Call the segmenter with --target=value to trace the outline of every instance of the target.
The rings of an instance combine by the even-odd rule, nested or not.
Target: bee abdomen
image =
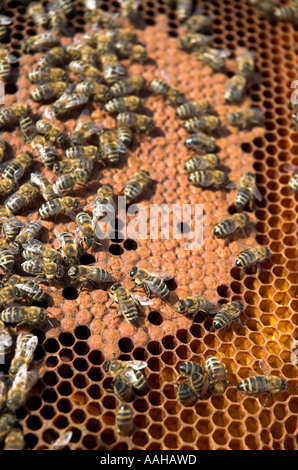
[[[228,218],[217,224],[214,230],[214,235],[218,237],[224,237],[231,234],[235,231],[235,225],[232,219],[230,218]]]
[[[245,188],[240,188],[237,192],[235,199],[235,204],[237,208],[239,208],[244,207],[251,197],[251,192],[249,189]]]
[[[213,321],[213,325],[215,329],[220,329],[226,327],[231,321],[231,316],[228,312],[223,310],[217,314],[216,315]]]

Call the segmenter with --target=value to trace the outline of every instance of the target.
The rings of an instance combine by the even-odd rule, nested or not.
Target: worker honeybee
[[[94,199],[93,206],[93,225],[99,220],[107,216],[108,212],[115,212],[115,204],[113,199],[114,193],[113,188],[110,184],[105,184],[100,187],[97,192]]]
[[[140,195],[144,188],[148,183],[150,179],[150,175],[148,171],[146,170],[141,170],[133,176],[126,184],[124,188],[124,194],[126,198],[130,201],[134,199]]]
[[[24,298],[28,298],[33,301],[37,301],[40,302],[44,300],[46,295],[42,287],[32,279],[15,274],[10,275],[3,276],[2,282],[4,286],[16,286],[16,287],[20,293]]]
[[[138,317],[138,310],[140,307],[140,303],[138,299],[129,292],[129,290],[124,287],[119,283],[116,283],[111,286],[110,290],[110,294],[114,300],[109,306],[114,302],[116,302],[118,306],[118,311],[123,314],[126,319],[133,324],[137,323]]]
[[[26,364],[23,364],[19,369],[15,376],[11,386],[8,391],[7,396],[6,406],[10,411],[14,412],[24,404],[32,388],[35,384],[39,378],[38,372],[35,370],[28,370]]]
[[[132,128],[138,133],[142,133],[149,134],[153,129],[155,125],[154,120],[147,116],[143,114],[139,114],[131,111],[128,111],[120,113],[116,116],[116,120],[119,126],[127,126]]]
[[[110,88],[110,92],[114,97],[118,97],[128,95],[135,95],[139,93],[145,86],[146,85],[146,81],[144,77],[140,76],[135,76],[131,77],[123,78],[122,79],[113,84]]]
[[[92,219],[88,213],[84,212],[81,212],[76,215],[76,223],[79,229],[83,243],[85,244],[88,249],[96,243],[96,234]]]
[[[171,279],[173,276],[158,274],[165,279],[163,280],[158,277],[143,269],[140,269],[134,266],[129,273],[131,279],[135,282],[136,286],[142,286],[145,290],[149,298],[151,293],[151,292],[163,299],[165,299],[169,296],[170,292],[169,287],[165,284],[164,280]]]
[[[267,247],[260,245],[256,245],[258,246],[251,247],[247,249],[242,251],[238,256],[235,263],[237,267],[248,268],[256,264],[258,267],[258,271],[260,271],[260,264],[268,260],[270,256],[270,251]]]
[[[187,31],[194,32],[202,32],[209,31],[211,27],[211,23],[212,19],[211,17],[207,15],[199,14],[199,12],[194,12],[194,14],[185,20],[187,21],[184,22],[184,26]]]
[[[239,74],[235,74],[230,80],[228,84],[224,95],[225,101],[227,103],[236,103],[240,101],[243,97],[244,96],[247,84],[247,80],[243,75]]]
[[[233,233],[237,231],[241,231],[244,237],[245,233],[244,229],[250,221],[249,216],[245,213],[236,213],[218,223],[214,229],[213,233],[215,237],[220,238],[230,237]]]
[[[102,268],[95,266],[88,265],[88,266],[81,265],[77,265],[70,268],[67,273],[69,277],[73,280],[77,280],[82,283],[81,286],[81,290],[87,283],[91,283],[97,286],[111,283],[115,282],[113,276],[106,270]]]
[[[49,32],[45,32],[38,35],[34,35],[29,37],[24,41],[23,40],[22,49],[26,52],[36,52],[50,49],[54,47],[60,46],[60,38],[57,36]]]
[[[16,306],[12,307],[9,307],[3,310],[0,314],[0,319],[5,323],[15,323],[20,326],[24,324],[32,325],[36,325],[42,323],[46,318],[46,311],[43,307],[28,306]]]
[[[8,330],[5,326],[4,322],[0,321],[0,357],[3,358],[11,349],[13,342],[13,340]],[[1,379],[0,384],[0,412],[3,406],[3,396],[6,391],[6,388],[4,387],[5,384]],[[6,395],[5,393],[4,401],[5,401]]]
[[[191,173],[195,171],[202,170],[208,170],[216,168],[220,163],[220,159],[217,154],[209,153],[211,154],[200,155],[196,155],[189,159],[186,163],[184,167],[184,169]]]
[[[239,321],[238,318],[244,308],[244,306],[239,300],[235,300],[227,303],[228,304],[223,305],[215,316],[213,320],[213,328],[216,330],[220,329],[225,328],[235,321]]]
[[[20,252],[22,248],[28,241],[30,239],[34,238],[39,235],[40,232],[42,228],[42,223],[39,221],[34,221],[30,222],[26,225],[22,227],[19,233],[15,238],[14,242],[13,243],[13,247],[16,251]]]
[[[212,153],[215,152],[217,146],[214,138],[206,135],[205,133],[198,131],[190,137],[189,137],[185,140],[184,145],[188,148],[197,151]]]
[[[21,264],[22,269],[27,273],[37,276],[44,276],[47,281],[51,281],[55,279],[61,279],[64,275],[64,270],[63,266],[52,261],[44,261],[38,258],[33,258],[26,261]]]
[[[118,138],[115,130],[107,129],[103,129],[100,133],[99,138],[101,151],[103,156],[107,159],[110,164],[115,165],[119,162],[120,158],[120,153],[127,153],[127,148]]]
[[[251,52],[246,52],[240,55],[241,56],[236,57],[237,73],[243,76],[248,80],[250,79],[255,70],[255,57],[253,53]]]
[[[257,107],[250,108],[239,110],[234,113],[231,113],[228,117],[229,124],[241,130],[245,129],[249,129],[255,126],[262,126],[264,123],[264,117],[263,113],[261,109]]]
[[[217,311],[217,307],[213,303],[201,296],[196,296],[192,297],[188,297],[184,299],[179,299],[177,306],[177,311],[185,315],[191,315],[193,320],[195,318],[196,314],[200,311],[207,315],[215,313]]]
[[[76,168],[70,172],[66,174],[64,174],[57,178],[53,186],[53,190],[58,196],[62,196],[66,191],[73,189],[75,185],[80,185],[85,187],[86,183],[90,177],[94,162],[90,161],[91,165],[90,164],[91,168]]]
[[[19,451],[24,449],[25,447],[25,443],[24,436],[21,428],[13,427],[9,432],[6,437],[4,441],[4,445],[3,450],[14,451]]]
[[[38,214],[43,220],[50,217],[55,216],[61,213],[64,213],[68,215],[73,215],[75,210],[76,211],[81,209],[81,204],[80,199],[73,197],[66,196],[62,197],[59,197],[48,201],[39,208]]]
[[[178,47],[186,51],[191,51],[197,48],[202,48],[208,46],[210,46],[211,36],[203,34],[197,33],[190,33],[185,35],[178,39]]]
[[[11,429],[15,424],[17,420],[15,413],[11,411],[6,411],[1,414],[0,419],[0,442],[2,442],[5,437],[10,431]]]
[[[197,116],[193,118],[188,119],[183,126],[188,132],[192,132],[201,131],[211,134],[215,133],[220,129],[221,125],[221,121],[217,116],[209,115],[207,116]]]
[[[27,12],[29,16],[35,24],[36,26],[43,27],[47,27],[49,22],[49,17],[47,12],[43,7],[43,5],[37,2],[31,2],[27,8]]]
[[[163,81],[159,79],[155,79],[150,83],[149,88],[155,95],[159,95],[159,94],[165,98],[170,104],[177,105],[177,106],[181,104],[185,101],[185,97],[183,93],[177,88],[170,85],[164,81]]]
[[[220,393],[224,393],[227,382],[226,369],[216,357],[209,355],[206,360],[206,371],[208,375],[209,379],[209,386],[211,393],[215,394]]]
[[[197,399],[197,397],[193,389],[189,383],[185,382],[181,382],[176,385],[178,402],[179,401],[183,406],[190,406],[194,404],[194,403]]]
[[[147,362],[139,360],[132,360],[124,361],[115,359],[111,361],[106,361],[104,364],[104,371],[110,375],[116,380],[120,379],[125,382],[131,384],[135,389],[140,390],[144,390],[147,386],[147,381],[144,375],[139,371],[148,366]]]
[[[195,53],[197,60],[209,66],[215,73],[223,72],[226,70],[226,66],[225,59],[230,53],[227,51],[216,49],[207,46],[196,50]]]
[[[16,375],[20,367],[25,364],[29,367],[34,355],[34,353],[38,343],[38,338],[35,334],[22,332],[18,334],[16,341],[16,345],[14,355],[11,361],[9,369],[9,374],[12,378]]]
[[[106,111],[112,114],[114,113],[118,113],[126,111],[135,111],[142,107],[143,103],[141,99],[137,96],[133,95],[126,95],[128,96],[121,97],[117,97],[110,100],[105,104],[105,107]]]
[[[64,93],[67,88],[67,82],[61,81],[52,82],[48,81],[49,82],[42,83],[37,86],[31,93],[30,95],[33,100],[38,102],[41,101],[45,101],[49,100],[53,98],[58,98]]]
[[[71,234],[67,232],[63,232],[58,235],[58,239],[60,243],[61,247],[61,254],[66,265],[72,265],[76,263],[77,261],[78,256],[78,252],[77,245],[75,240],[71,235]]]
[[[17,180],[21,178],[33,162],[33,155],[28,152],[23,152],[18,154],[15,158],[8,162],[3,164],[2,178],[8,178]]]
[[[250,172],[246,172],[241,178],[237,190],[235,198],[235,204],[238,210],[241,209],[248,203],[250,204],[250,208],[252,209],[252,203],[254,196],[258,201],[262,201],[262,196],[256,185],[256,175]]]
[[[190,173],[188,177],[188,181],[197,186],[204,187],[202,188],[208,187],[212,187],[218,189],[227,185],[228,181],[228,175],[224,172],[220,170],[205,170],[203,171],[201,170]]]
[[[58,127],[51,122],[44,119],[43,119],[36,121],[36,127],[39,133],[45,136],[50,142],[59,146],[60,146],[64,145],[67,141],[67,137],[65,133]]]
[[[178,107],[177,106],[176,112],[177,116],[182,119],[186,119],[202,115],[207,114],[211,111],[211,105],[209,101],[201,99],[201,100],[190,101],[183,104]]]
[[[39,97],[44,95],[48,96],[49,93],[55,95],[59,89],[60,91],[60,85],[56,87],[55,83],[59,82],[63,82],[67,83],[69,77],[66,71],[61,68],[57,67],[47,66],[40,66],[29,72],[28,77],[29,81],[34,84],[42,82],[51,82],[54,84],[50,87],[44,89],[40,88],[37,92],[33,94],[34,98]]]
[[[15,213],[21,210],[25,206],[32,202],[38,193],[38,189],[35,185],[30,182],[26,182],[15,192],[6,199],[4,203],[6,208],[12,213]]]
[[[44,176],[41,173],[37,172],[33,172],[35,173],[31,173],[30,180],[31,181],[38,187],[40,193],[45,200],[48,201],[56,197],[57,197],[57,195],[54,191],[52,183]],[[35,239],[35,236],[31,237]]]

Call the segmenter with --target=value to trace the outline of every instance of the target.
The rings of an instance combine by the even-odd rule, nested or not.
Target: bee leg
[[[269,392],[264,403],[264,407],[265,407],[271,395]]]

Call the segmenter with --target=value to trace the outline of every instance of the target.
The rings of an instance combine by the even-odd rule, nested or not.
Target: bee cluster
[[[27,12],[36,26],[47,30],[23,41],[23,53],[28,54],[42,53],[28,78],[33,87],[30,98],[41,105],[50,101],[42,118],[36,119],[29,104],[19,103],[0,110],[0,129],[6,129],[18,124],[25,142],[32,150],[22,152],[1,166],[0,194],[6,198],[0,210],[2,232],[5,238],[0,243],[0,266],[2,273],[0,300],[3,309],[0,313],[0,347],[10,360],[8,379],[0,381],[0,441],[5,440],[5,448],[24,448],[24,442],[21,430],[15,426],[17,420],[15,412],[24,402],[39,377],[37,370],[30,367],[38,341],[38,337],[29,331],[20,331],[13,340],[11,325],[35,327],[45,322],[48,316],[45,308],[24,303],[45,302],[46,293],[39,283],[63,282],[64,278],[80,283],[81,290],[87,284],[97,287],[108,287],[112,302],[128,322],[136,325],[143,302],[102,267],[77,264],[80,255],[99,243],[100,235],[96,224],[109,213],[116,211],[113,186],[102,183],[94,195],[92,214],[84,210],[81,199],[70,194],[78,186],[85,188],[92,179],[95,168],[116,167],[130,150],[135,139],[150,135],[155,126],[154,120],[146,114],[142,92],[162,96],[169,105],[175,107],[177,117],[184,121],[183,128],[191,135],[184,142],[187,151],[194,151],[185,165],[189,182],[198,187],[219,190],[235,187],[221,167],[216,140],[224,129],[209,100],[188,101],[179,89],[160,79],[154,79],[149,83],[141,76],[128,76],[121,59],[143,64],[148,57],[146,49],[133,29],[122,28],[122,17],[133,23],[137,21],[139,1],[123,0],[121,6],[123,15],[119,18],[97,7],[96,2],[86,0],[86,20],[101,29],[83,35],[64,48],[60,37],[69,34],[67,18],[74,13],[73,1],[57,0],[47,8],[36,2],[28,4]],[[184,24],[187,34],[178,39],[178,47],[194,55],[199,62],[210,66],[214,72],[226,72],[226,52],[211,48],[211,18],[203,14],[192,13],[192,1],[177,1],[177,16]],[[208,356],[205,365],[190,361],[179,364],[179,370],[182,376],[177,383],[177,397],[182,405],[191,406],[199,399],[203,400],[210,394],[224,393],[228,383],[226,369],[215,356]],[[144,391],[148,385],[145,377],[140,371],[148,365],[145,361],[123,361],[115,359],[104,364],[104,371],[114,379],[112,392],[122,403],[117,412],[116,425],[120,436],[129,436],[134,430],[133,411],[126,402],[133,400],[135,391]],[[218,222],[214,229],[214,237],[229,240],[236,231],[245,236],[245,229],[251,221],[245,209],[253,210],[253,199],[261,200],[254,174],[249,172],[243,175],[237,187],[235,199],[236,213]],[[176,311],[194,319],[198,312],[213,316],[212,331],[226,328],[238,320],[245,306],[238,299],[219,306],[200,296],[176,299]],[[254,55],[246,52],[235,58],[235,72],[228,85],[224,96],[226,104],[240,104],[255,71]],[[148,299],[152,294],[167,302],[171,293],[165,279],[134,266],[128,274],[135,287],[143,287]],[[42,220],[55,218],[61,214],[76,222],[77,233],[62,232],[57,235],[58,249],[39,240],[43,227]],[[245,393],[279,393],[287,387],[286,381],[278,377],[255,376],[240,382],[236,388]],[[265,124],[260,108],[238,109],[227,117],[229,125],[244,130]],[[261,266],[270,256],[269,248],[258,245],[241,252],[236,261],[236,267]],[[129,203],[139,197],[151,178],[148,170],[142,169],[125,184],[123,193]],[[94,104],[114,118],[116,128],[108,128],[92,119],[85,105]],[[5,47],[0,47],[0,78],[7,83],[14,58]],[[59,120],[83,106],[75,131],[69,135],[61,129]],[[38,219],[24,225],[16,215],[40,200]],[[70,432],[53,444],[53,448],[62,448],[71,440]],[[7,142],[0,136],[0,160],[5,160]],[[45,168],[50,177],[31,169],[36,163]],[[19,181],[31,171],[29,180],[19,185]],[[258,2],[258,7],[264,7],[273,1]],[[14,340],[16,349],[11,356]]]

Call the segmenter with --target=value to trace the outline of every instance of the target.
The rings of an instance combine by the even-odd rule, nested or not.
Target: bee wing
[[[7,330],[4,330],[0,331],[0,353],[2,353],[2,351],[4,348],[12,346],[13,342],[12,338]]]
[[[139,370],[143,369],[148,366],[148,363],[144,361],[138,360],[129,360],[124,363],[129,367],[133,368],[135,370]]]
[[[22,228],[23,226],[23,224],[19,219],[15,218],[10,218],[6,220],[5,220],[2,225],[8,229],[10,227],[17,227]]]
[[[27,366],[28,365],[24,364],[18,369],[18,371],[15,377],[11,386],[12,390],[14,388],[20,388],[24,390],[26,390],[28,381],[28,371]]]
[[[262,359],[259,361],[259,365],[264,374],[269,374],[270,370],[270,368],[268,362]]]
[[[33,239],[29,239],[26,244],[23,245],[23,248],[27,249],[32,251],[40,249],[40,248],[44,247],[44,243],[39,240],[32,238]]]
[[[95,0],[85,0],[85,3],[84,1],[86,8],[87,8],[91,10],[95,10],[97,7],[97,1]]]
[[[66,447],[69,443],[71,439],[73,434],[72,431],[70,431],[63,434],[58,438],[57,438],[51,446],[51,449],[55,450],[59,450],[62,448]]]
[[[0,17],[0,24],[3,25],[7,25],[12,24],[12,19],[9,17],[5,15],[1,14]]]
[[[256,185],[254,187],[253,194],[255,198],[259,201],[263,200],[262,199],[262,196],[259,190]]]
[[[153,300],[139,296],[139,295],[132,293],[131,296],[135,299],[142,305],[151,305],[153,304]]]
[[[157,277],[162,280],[165,281],[173,279],[173,276],[170,274],[169,274],[162,272],[154,272],[148,271],[150,275]]]
[[[294,174],[298,173],[298,166],[285,165],[281,168],[284,170],[288,172],[290,172]]]

